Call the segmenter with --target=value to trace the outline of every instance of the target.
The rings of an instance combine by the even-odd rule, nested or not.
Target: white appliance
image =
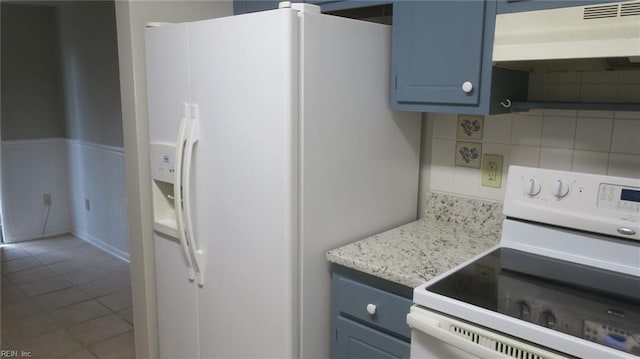
[[[160,353],[162,358],[325,358],[330,356],[330,272],[324,256],[327,250],[416,219],[420,121],[419,114],[392,113],[389,108],[390,27],[320,14],[317,6],[301,5],[263,12],[146,29],[147,86],[153,186]]]
[[[600,58],[626,58],[633,63],[640,63],[640,0],[624,1],[532,11],[498,14],[496,18],[493,58],[493,62],[535,60],[583,59]]]
[[[414,304],[406,320],[412,329],[411,358],[640,358],[640,178],[624,178],[544,169],[510,166],[504,205],[505,218],[500,244],[414,289]]]

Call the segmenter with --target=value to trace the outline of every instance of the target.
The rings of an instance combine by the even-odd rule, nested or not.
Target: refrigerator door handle
[[[193,153],[195,145],[199,142],[198,129],[198,119],[191,119],[186,143],[184,163],[184,193],[183,195],[186,233],[190,243],[190,249],[196,273],[197,282],[199,286],[204,286],[202,250],[199,249],[198,242],[194,235],[192,214],[191,213],[191,177],[193,161]],[[195,110],[195,116],[197,116],[197,110]]]
[[[183,256],[187,264],[188,278],[191,282],[195,280],[195,273],[190,255],[188,249],[189,245],[185,234],[184,221],[184,215],[183,211],[184,207],[183,196],[183,168],[185,151],[184,151],[187,144],[186,136],[190,122],[189,118],[186,116],[181,119],[176,146],[176,167],[174,190],[174,198],[178,238]]]

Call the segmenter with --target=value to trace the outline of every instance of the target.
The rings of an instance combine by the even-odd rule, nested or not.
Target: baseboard
[[[128,253],[112,246],[104,241],[97,238],[88,234],[75,231],[71,231],[71,233],[80,239],[124,261],[130,264],[130,257]]]
[[[50,232],[46,232],[43,236],[41,233],[33,234],[20,234],[16,235],[10,234],[5,240],[6,243],[13,243],[22,242],[39,239],[44,238],[52,237],[67,234],[71,232],[67,229],[63,229],[59,230],[55,230]]]

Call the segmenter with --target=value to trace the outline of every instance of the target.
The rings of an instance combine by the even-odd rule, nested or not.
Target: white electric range
[[[505,219],[500,243],[495,247],[440,275],[414,290],[414,304],[406,320],[412,329],[411,358],[515,358],[530,359],[553,358],[640,358],[640,178],[627,178],[512,166],[509,169],[504,206]]]

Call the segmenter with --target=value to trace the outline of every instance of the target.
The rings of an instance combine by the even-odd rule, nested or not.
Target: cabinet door
[[[350,320],[343,317],[338,317],[336,325],[337,335],[337,339],[336,352],[337,358],[346,359],[380,359],[403,358],[409,358],[410,352],[410,344],[406,342]]]
[[[374,6],[389,4],[394,0],[292,0],[292,2],[305,2],[318,5],[320,6],[322,12],[334,11]],[[235,15],[278,8],[279,2],[282,0],[234,0],[234,13]]]
[[[399,1],[394,4],[393,22],[392,109],[403,109],[401,104],[470,105],[477,105],[479,101],[483,56],[486,1],[470,0],[466,1]],[[468,82],[472,89],[463,90],[463,84]]]
[[[236,15],[267,10],[276,9],[278,8],[279,0],[233,0],[234,15]]]

